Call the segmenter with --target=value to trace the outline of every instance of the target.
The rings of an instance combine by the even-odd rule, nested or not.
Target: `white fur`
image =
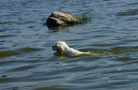
[[[69,47],[66,43],[62,41],[60,41],[56,42],[53,46],[52,44],[52,47],[54,51],[58,51],[60,54],[64,54],[68,56],[74,56],[82,54],[91,54],[88,52],[82,52]]]

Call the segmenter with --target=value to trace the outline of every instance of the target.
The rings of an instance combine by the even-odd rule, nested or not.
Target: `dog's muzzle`
[[[52,49],[55,51],[57,51],[57,45],[52,45]]]

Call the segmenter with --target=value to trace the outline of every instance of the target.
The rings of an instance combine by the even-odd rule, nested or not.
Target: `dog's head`
[[[52,49],[55,51],[57,51],[61,54],[63,54],[66,47],[68,47],[66,43],[62,41],[60,41],[56,42],[53,46],[52,44]]]

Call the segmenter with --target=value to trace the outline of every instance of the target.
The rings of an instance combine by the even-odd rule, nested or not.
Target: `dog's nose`
[[[56,51],[55,46],[56,45],[52,45],[52,49],[55,51]]]
[[[54,50],[54,45],[52,45],[52,49]]]

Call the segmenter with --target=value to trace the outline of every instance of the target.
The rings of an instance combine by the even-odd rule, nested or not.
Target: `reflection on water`
[[[66,28],[69,28],[67,27],[57,26],[59,27],[49,27],[49,30],[57,31],[57,32]]]
[[[110,54],[115,55],[124,54],[131,53],[135,53],[136,52],[137,54],[138,50],[137,51],[138,47],[129,48],[119,47],[114,47],[116,48],[108,49],[98,49],[100,50],[92,49],[81,49],[80,51],[84,52],[88,52],[92,54],[91,55],[81,54],[83,55],[72,56],[68,56],[62,55],[57,52],[54,53],[55,57],[56,55],[59,61],[63,61],[68,60],[67,57],[71,58],[76,57],[92,56],[101,55],[106,55]]]
[[[118,15],[121,16],[133,15],[137,15],[138,14],[138,10],[128,10],[130,11],[123,12],[119,12]]]
[[[18,50],[14,50],[2,51],[0,53],[0,57],[6,57],[10,56],[19,55],[23,53],[34,52],[35,51],[39,51],[39,49],[35,48],[22,48]]]
[[[72,90],[76,89],[89,90],[105,90],[109,89],[120,90],[137,90],[138,78],[138,55],[137,57],[138,49],[138,34],[138,27],[137,23],[138,17],[138,8],[137,10],[138,0],[87,0],[83,1],[77,0],[60,0],[56,1],[34,0],[21,0],[23,1],[15,0],[0,0],[0,8],[1,6],[0,14],[1,19],[0,22],[0,90],[44,90],[48,89],[59,90]],[[43,25],[47,19],[50,14],[54,11],[60,9],[64,12],[70,13],[75,16],[81,16],[84,12],[93,17],[91,21],[87,23],[63,28],[48,28]],[[68,57],[64,55],[61,55],[53,51],[51,47],[54,42],[59,40],[64,41],[71,47],[78,50],[86,52],[91,52],[93,55],[84,55],[72,57]]]

